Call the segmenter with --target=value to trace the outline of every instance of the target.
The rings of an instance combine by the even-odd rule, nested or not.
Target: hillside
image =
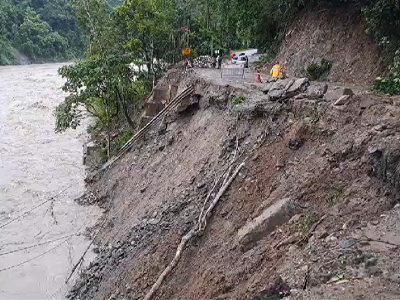
[[[399,269],[399,228],[396,221],[400,213],[398,202],[399,176],[399,131],[400,99],[362,90],[337,102],[340,95],[352,93],[332,84],[327,91],[323,84],[300,79],[280,81],[270,84],[251,83],[245,86],[239,82],[216,78],[218,73],[202,71],[189,74],[174,68],[158,85],[176,84],[181,92],[188,85],[195,86],[194,104],[183,111],[169,114],[160,127],[156,127],[110,168],[90,180],[89,191],[79,202],[89,204],[97,203],[106,210],[102,227],[93,228],[98,257],[82,275],[69,295],[69,299],[142,299],[174,256],[181,239],[197,221],[208,194],[213,200],[225,177],[244,161],[244,165],[212,212],[204,232],[190,241],[183,251],[181,258],[152,299],[278,299],[285,294],[290,299],[398,299]],[[231,104],[238,97],[244,97],[244,103]]]
[[[325,59],[332,62],[332,67],[325,79],[334,82],[370,84],[379,76],[384,72],[386,66],[381,54],[381,50],[375,42],[366,33],[367,26],[357,10],[355,11],[350,7],[330,9],[319,8],[307,10],[297,15],[291,24],[285,36],[281,50],[277,56],[287,68],[289,76],[307,76],[306,69],[308,65]]]
[[[85,43],[83,40],[82,31],[78,27],[74,6],[76,2],[75,0],[61,1],[27,1],[23,2],[14,0],[2,0],[0,4],[0,65],[23,63],[28,60],[32,62],[44,62],[66,60],[70,60],[82,55],[84,51]],[[26,59],[20,59],[19,51],[28,58]]]

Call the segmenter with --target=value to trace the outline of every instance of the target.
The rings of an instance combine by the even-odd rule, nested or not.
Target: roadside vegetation
[[[388,66],[387,81],[397,83],[400,67],[400,24],[398,20],[400,9],[398,0],[372,0],[368,1],[324,0],[267,0],[261,1],[195,0],[139,0],[121,1],[86,0],[76,2],[66,1],[68,8],[73,7],[75,14],[70,23],[73,29],[70,40],[76,35],[85,41],[86,51],[82,59],[75,64],[61,68],[59,73],[68,80],[62,89],[70,94],[57,110],[57,118],[56,131],[60,132],[80,124],[82,107],[95,119],[94,126],[99,138],[103,140],[104,152],[108,158],[115,152],[121,143],[112,140],[121,140],[120,135],[124,136],[123,141],[128,138],[126,132],[133,134],[138,126],[138,116],[146,96],[164,73],[168,65],[180,61],[182,48],[190,47],[194,53],[199,55],[210,54],[218,48],[224,56],[234,49],[243,49],[256,46],[261,52],[268,52],[267,58],[272,58],[278,51],[291,20],[303,9],[308,9],[336,7],[342,5],[352,5],[353,9],[364,17],[367,24],[367,33],[379,43],[385,56],[384,63]],[[52,42],[51,45],[59,45],[61,53],[55,50],[21,44],[27,53],[56,57],[67,57],[77,52],[66,46],[67,42]],[[323,60],[320,64],[310,65],[307,71],[313,79],[319,79],[329,72],[331,61]],[[63,35],[54,33],[50,24],[38,26],[50,40],[56,41]],[[25,18],[32,20],[30,24],[40,23],[43,16],[29,8]],[[385,84],[376,85],[376,89],[388,92]],[[19,31],[27,30],[29,26],[20,24]],[[391,87],[389,93],[397,93],[397,89]],[[76,45],[76,49],[80,49],[81,45]],[[7,59],[8,54],[2,54]]]

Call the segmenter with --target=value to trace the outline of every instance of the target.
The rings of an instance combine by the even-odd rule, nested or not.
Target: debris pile
[[[194,67],[199,68],[210,68],[211,66],[211,61],[212,57],[207,55],[203,55],[205,56],[200,56],[196,58],[193,62]]]

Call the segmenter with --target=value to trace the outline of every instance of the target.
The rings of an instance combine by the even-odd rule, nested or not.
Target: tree
[[[111,155],[111,128],[114,121],[122,113],[126,121],[133,129],[136,125],[130,116],[130,109],[135,107],[135,102],[140,96],[137,88],[141,85],[133,81],[133,72],[129,66],[137,54],[132,43],[129,48],[129,53],[125,51],[126,32],[110,10],[105,2],[100,0],[84,0],[78,8],[78,21],[85,29],[89,43],[88,50],[84,59],[72,65],[62,67],[58,72],[68,80],[64,85],[63,90],[70,93],[64,103],[60,105],[57,111],[57,118],[56,131],[62,131],[70,127],[74,128],[79,124],[82,116],[78,108],[82,106],[93,116],[97,119],[98,127],[107,132],[107,144],[108,156]]]

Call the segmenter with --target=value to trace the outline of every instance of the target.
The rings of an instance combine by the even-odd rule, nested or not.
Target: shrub
[[[237,96],[232,99],[232,103],[233,105],[237,105],[246,101],[247,99],[246,97],[242,96]]]
[[[321,59],[320,63],[312,63],[306,67],[306,72],[310,79],[313,80],[317,80],[322,78],[322,77],[327,75],[330,71],[332,67],[332,62],[328,60],[323,58],[324,59]]]
[[[398,77],[391,77],[390,79],[386,79],[378,77],[377,79],[376,77],[375,83],[372,88],[373,90],[380,91],[387,94],[394,95],[400,95],[400,78]]]
[[[116,155],[119,151],[125,144],[127,142],[132,138],[133,134],[133,130],[131,128],[127,128],[129,129],[125,130],[119,134],[117,138],[113,140],[112,145],[112,155]]]

